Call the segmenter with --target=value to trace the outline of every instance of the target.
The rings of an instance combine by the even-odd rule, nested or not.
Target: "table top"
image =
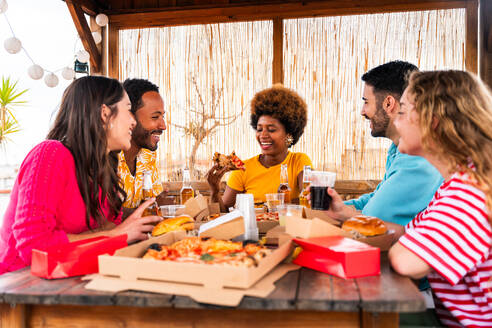
[[[237,308],[255,310],[304,310],[354,312],[362,310],[369,312],[414,312],[425,311],[425,301],[415,285],[410,279],[399,275],[390,269],[386,255],[381,257],[381,275],[351,279],[344,279],[305,268],[289,272],[275,283],[276,288],[267,298],[261,298],[245,296]],[[132,291],[118,292],[103,292],[85,289],[86,281],[82,281],[80,277],[62,279],[48,280],[31,275],[29,267],[17,271],[0,275],[0,303],[21,304],[39,304],[52,305],[56,304],[87,305],[105,305],[151,307],[198,308],[226,308],[219,306],[198,303],[189,297],[183,296]]]

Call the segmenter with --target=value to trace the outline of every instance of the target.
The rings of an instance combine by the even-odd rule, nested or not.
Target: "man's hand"
[[[163,186],[164,190],[156,197],[156,201],[159,206],[168,205],[174,205],[175,203],[175,197],[168,194],[169,192],[169,187],[166,185]]]
[[[324,211],[328,216],[334,219],[343,221],[360,213],[354,207],[345,205],[340,195],[332,188],[328,187],[327,190],[328,195],[332,197],[329,210]],[[311,198],[310,193],[307,197],[310,201]]]

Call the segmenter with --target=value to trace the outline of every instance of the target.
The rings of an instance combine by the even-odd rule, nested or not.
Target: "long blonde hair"
[[[492,225],[492,95],[489,89],[473,74],[462,71],[441,71],[415,72],[410,76],[408,91],[415,99],[415,109],[419,115],[423,147],[427,150],[431,150],[438,155],[449,164],[450,173],[457,170],[467,173],[476,180],[476,186],[486,194],[486,203],[489,210],[489,220]],[[470,161],[474,167],[470,167]],[[433,124],[437,120],[437,125]]]

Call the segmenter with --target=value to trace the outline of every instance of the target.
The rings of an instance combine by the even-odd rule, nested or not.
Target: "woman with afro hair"
[[[258,92],[251,101],[251,111],[250,124],[256,132],[256,138],[262,153],[245,161],[245,171],[238,170],[231,172],[223,197],[219,197],[220,181],[222,177],[228,169],[215,166],[208,172],[208,180],[212,193],[212,201],[219,201],[222,212],[234,205],[237,193],[250,193],[254,195],[255,202],[265,202],[265,195],[269,193],[276,193],[280,183],[280,176],[281,164],[288,164],[288,177],[292,200],[296,201],[302,188],[303,170],[305,165],[312,166],[311,160],[306,154],[289,152],[289,148],[296,144],[302,135],[307,122],[307,106],[303,99],[294,91],[277,84],[270,88]]]

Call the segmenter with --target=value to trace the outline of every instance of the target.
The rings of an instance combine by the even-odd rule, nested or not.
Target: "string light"
[[[63,68],[63,69],[61,74],[63,78],[67,80],[72,80],[75,76],[75,72],[73,68],[67,67]]]
[[[53,73],[50,73],[46,75],[44,79],[45,84],[49,87],[56,87],[58,84],[59,80],[57,76]]]
[[[28,74],[32,79],[37,80],[41,79],[43,76],[44,75],[44,71],[41,66],[37,65],[38,64],[34,64],[28,68]]]
[[[109,19],[107,15],[100,13],[102,14],[98,14],[95,19],[97,25],[103,27],[107,25],[109,21]]]
[[[54,73],[61,71],[61,76],[67,80],[71,80],[75,78],[75,70],[69,66],[52,71],[45,69],[41,66],[35,63],[27,51],[22,45],[22,42],[17,38],[7,17],[6,12],[8,9],[8,4],[6,0],[0,0],[0,12],[4,17],[10,29],[12,36],[4,41],[4,47],[7,52],[11,54],[16,54],[23,50],[26,55],[33,64],[27,70],[29,77],[35,80],[39,80],[44,77],[44,81],[47,86],[52,88],[57,86],[59,82],[59,77]],[[82,49],[75,54],[75,58],[81,63],[87,63],[90,59],[90,55],[86,50]],[[98,14],[96,17],[96,24],[102,27],[107,25],[109,21],[108,17],[104,14]],[[99,31],[92,32],[92,36],[96,44],[98,44],[102,41],[102,37]]]
[[[0,0],[0,14],[6,12],[8,8],[8,4],[7,4],[6,0]]]
[[[95,43],[97,44],[101,43],[102,39],[101,33],[98,31],[94,31],[96,32],[92,32],[92,36],[94,40]]]
[[[6,39],[4,42],[4,47],[8,53],[12,54],[16,54],[17,53],[21,50],[22,46],[21,41],[18,39],[14,37],[13,37]]]

